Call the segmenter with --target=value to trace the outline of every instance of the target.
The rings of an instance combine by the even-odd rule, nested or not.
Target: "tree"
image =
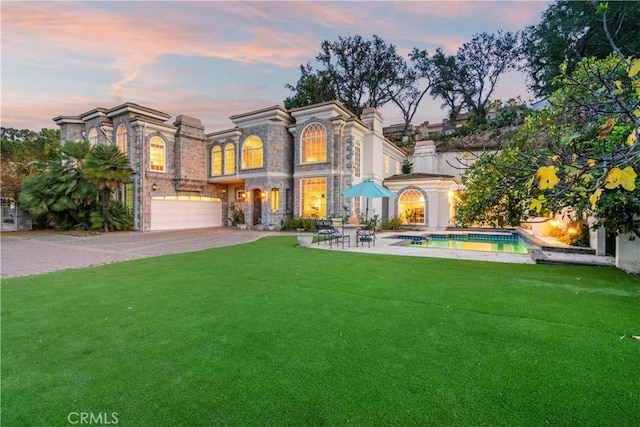
[[[449,117],[450,123],[455,124],[460,113],[464,105],[464,101],[458,79],[465,79],[465,70],[460,68],[455,56],[444,54],[442,50],[438,48],[432,58],[436,75],[436,79],[432,87],[431,92],[433,97],[442,99],[444,102],[442,106],[449,108]]]
[[[434,61],[427,51],[414,48],[409,57],[413,63],[413,67],[409,67],[406,63],[399,66],[397,82],[397,91],[391,94],[391,100],[400,110],[402,114],[404,122],[403,136],[407,136],[408,129],[424,96],[432,90],[438,76]]]
[[[112,192],[118,189],[131,175],[131,171],[127,156],[120,152],[117,146],[113,145],[98,144],[92,148],[89,154],[84,171],[84,175],[88,182],[94,183],[101,192],[102,212],[103,225],[105,233],[109,231],[109,225],[108,216],[111,197]]]
[[[558,137],[550,139],[545,149],[529,153],[534,160],[535,173],[530,179],[532,200],[530,205],[532,209],[538,209],[555,202],[571,208],[579,214],[589,214],[597,219],[595,226],[604,226],[610,234],[633,233],[640,236],[637,218],[640,213],[640,192],[637,188],[640,169],[640,60],[623,57],[618,51],[605,59],[584,58],[576,64],[576,70],[569,75],[563,66],[564,74],[557,80],[561,87],[550,99],[552,107],[546,126],[555,128]]]
[[[47,167],[49,162],[59,155],[59,130],[43,129],[38,133],[26,129],[2,128],[0,130],[1,141],[0,166],[0,181],[1,197],[4,199],[17,200],[22,187],[23,178],[43,172]]]
[[[536,112],[526,117],[523,129],[504,147],[500,155],[482,157],[463,177],[464,184],[468,186],[463,194],[459,220],[463,222],[481,222],[494,219],[486,213],[503,205],[501,195],[518,197],[521,202],[522,218],[569,210],[579,217],[591,216],[595,218],[594,227],[604,227],[609,234],[634,233],[639,236],[640,194],[638,177],[640,168],[640,60],[628,59],[613,53],[606,59],[585,58],[578,63],[574,72],[559,79],[560,87],[550,99],[551,109]]]
[[[87,181],[84,175],[84,168],[90,148],[88,141],[78,142],[67,141],[61,148],[58,158],[49,162],[48,168],[44,173],[27,177],[23,182],[23,189],[18,198],[19,203],[32,217],[36,221],[41,222],[45,225],[65,229],[90,227],[90,212],[96,201],[98,192],[96,185]]]
[[[457,84],[465,105],[469,110],[473,119],[480,123],[485,123],[488,108],[488,104],[500,77],[506,72],[515,69],[519,55],[518,42],[518,35],[510,32],[499,32],[495,34],[482,33],[474,35],[473,39],[465,44],[456,52],[456,61],[458,68],[464,71],[456,76]]]
[[[290,109],[314,104],[329,101],[336,99],[336,96],[332,89],[330,80],[326,71],[314,70],[308,62],[306,65],[300,65],[301,76],[295,87],[289,84],[285,84],[286,88],[294,92],[293,96],[287,97],[284,101],[285,108]]]
[[[391,95],[397,92],[399,73],[405,63],[404,59],[396,53],[396,48],[375,35],[372,40],[366,40],[357,35],[352,37],[340,37],[335,42],[323,41],[321,45],[321,51],[316,58],[320,68],[316,71],[309,64],[301,67],[301,77],[295,87],[288,84],[284,86],[295,92],[294,96],[287,98],[286,105],[301,106],[325,100],[328,96],[332,96],[358,117],[366,107],[380,108],[391,100]]]
[[[437,49],[433,59],[434,68],[436,75],[431,92],[433,96],[443,100],[449,109],[451,122],[455,123],[458,115],[462,108],[467,108],[471,115],[471,119],[474,124],[485,124],[490,99],[500,78],[505,72],[515,69],[519,55],[519,42],[517,34],[509,32],[498,34],[478,33],[472,39],[459,48],[455,56],[444,54],[441,49]]]
[[[505,225],[516,226],[527,220],[525,200],[528,192],[525,183],[528,178],[527,169],[523,163],[526,159],[519,155],[520,151],[515,147],[505,147],[497,152],[490,152],[486,151],[479,155],[463,174],[461,178],[461,183],[464,187],[464,191],[459,192],[455,219],[457,223],[463,226],[468,226],[476,224],[482,225],[501,226]]]
[[[531,89],[538,96],[547,97],[560,87],[554,80],[560,73],[560,66],[566,62],[566,72],[570,74],[575,70],[578,63],[584,57],[606,58],[611,53],[611,46],[604,31],[602,16],[597,13],[598,1],[576,1],[560,0],[550,5],[537,25],[528,27],[524,32],[523,43],[523,51],[525,62],[521,69],[529,75]],[[638,33],[638,22],[640,22],[640,9],[637,2],[614,1],[608,4],[608,18],[613,37],[625,56],[640,54],[640,37]]]

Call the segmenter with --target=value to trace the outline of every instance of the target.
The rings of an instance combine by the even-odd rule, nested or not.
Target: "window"
[[[396,163],[396,172],[394,173],[398,174],[401,174],[401,165],[400,161],[397,160]]]
[[[326,131],[324,127],[317,123],[314,123],[310,125],[303,131],[301,139],[301,163],[324,162],[327,158],[327,142]]]
[[[89,132],[88,137],[89,143],[91,147],[92,147],[98,144],[98,132],[96,128],[94,127],[92,127]]]
[[[279,189],[275,188],[274,187],[271,191],[271,212],[275,212],[279,211]]]
[[[226,143],[224,151],[224,174],[226,175],[235,174],[235,145],[232,143]]]
[[[263,145],[262,141],[259,137],[255,135],[251,135],[245,139],[242,145],[242,169],[253,168],[263,167]]]
[[[326,178],[313,178],[309,179],[301,179],[301,201],[302,199],[301,214],[302,217],[318,217],[322,218],[326,217]]]
[[[353,168],[355,177],[361,177],[361,146],[359,141],[356,141],[354,147],[354,161]]]
[[[125,183],[124,186],[124,197],[123,204],[128,214],[133,215],[134,211],[134,200],[135,196],[134,189],[134,183]]]
[[[116,140],[118,148],[123,154],[127,154],[128,150],[128,138],[127,129],[125,125],[122,124],[118,126],[116,134]]]
[[[361,211],[360,207],[361,205],[361,198],[358,196],[353,198],[353,212],[356,216],[360,215]]]
[[[212,148],[211,159],[211,176],[218,176],[222,175],[222,150],[220,146],[215,146]]]
[[[389,157],[388,155],[384,155],[384,159],[383,157],[384,163],[384,172],[388,174],[389,172]]]
[[[399,199],[399,207],[400,217],[403,223],[408,224],[425,224],[425,199],[422,193],[416,190],[408,190],[403,192]]]
[[[150,170],[154,171],[165,172],[165,142],[161,137],[155,136],[150,139]]]

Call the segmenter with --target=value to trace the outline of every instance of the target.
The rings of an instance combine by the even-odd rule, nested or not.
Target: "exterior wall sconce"
[[[261,196],[263,200],[266,200],[267,198],[267,192],[263,190],[261,193]]]
[[[152,191],[156,191],[158,189],[158,185],[154,182],[151,187]]]

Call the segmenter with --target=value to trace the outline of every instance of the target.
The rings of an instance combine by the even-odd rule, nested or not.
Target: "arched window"
[[[321,125],[317,123],[312,123],[303,130],[301,140],[301,163],[325,162],[327,158],[327,136],[325,128]]]
[[[361,145],[359,141],[356,141],[354,145],[354,161],[353,165],[354,175],[356,177],[361,177]]]
[[[88,137],[89,143],[91,147],[92,147],[98,144],[98,133],[97,128],[93,127],[92,127],[89,132]]]
[[[399,198],[399,211],[402,222],[406,224],[425,224],[425,199],[422,193],[416,190],[411,189],[403,192]]]
[[[150,141],[150,170],[154,171],[165,172],[165,143],[163,139],[158,136],[153,136]]]
[[[217,176],[222,175],[222,150],[220,146],[217,145],[212,148],[211,157],[211,176]]]
[[[263,145],[262,141],[259,137],[255,135],[251,135],[245,139],[242,145],[242,169],[254,168],[263,167]]]
[[[224,174],[226,175],[235,174],[235,145],[230,142],[225,145],[224,154]]]
[[[120,124],[117,129],[116,136],[116,140],[118,148],[123,154],[127,154],[128,150],[128,138],[127,129],[124,124]]]

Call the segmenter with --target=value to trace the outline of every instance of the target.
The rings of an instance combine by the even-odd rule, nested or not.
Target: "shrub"
[[[401,219],[397,217],[393,217],[386,221],[384,225],[384,228],[395,230],[399,229],[402,223]]]
[[[315,232],[315,218],[306,218],[298,217],[296,218],[292,218],[285,221],[281,224],[281,230],[293,230],[302,229],[307,232]]]
[[[110,203],[107,219],[110,230],[118,231],[129,230],[133,224],[133,216],[129,213],[127,211],[124,205],[120,202],[116,200],[112,200]],[[97,203],[95,211],[91,212],[90,216],[91,226],[92,229],[103,229],[104,227],[102,216],[102,207],[100,203]]]
[[[570,223],[562,228],[554,228],[550,231],[549,235],[566,244],[571,246],[584,247],[590,247],[589,228],[587,224],[582,222],[580,223]]]

